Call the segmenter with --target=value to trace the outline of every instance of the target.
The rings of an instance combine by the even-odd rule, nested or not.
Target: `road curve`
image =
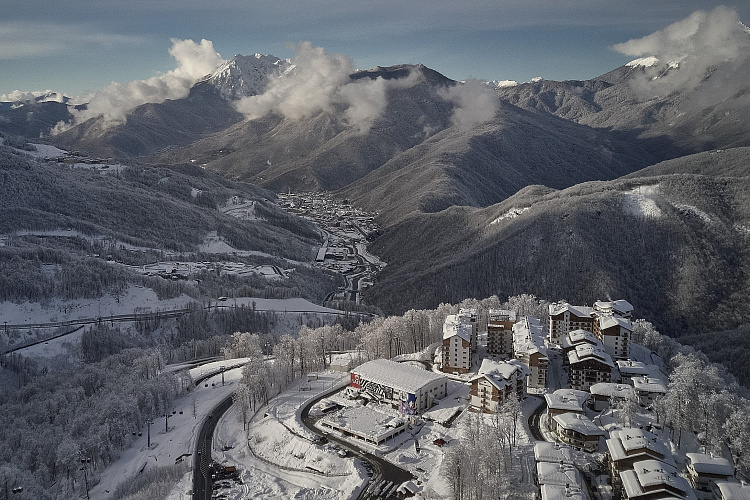
[[[209,466],[211,462],[212,439],[215,428],[222,415],[233,405],[232,394],[219,403],[209,414],[201,426],[196,443],[196,452],[194,456],[193,469],[193,498],[197,500],[210,500],[212,491],[212,483],[209,470]]]

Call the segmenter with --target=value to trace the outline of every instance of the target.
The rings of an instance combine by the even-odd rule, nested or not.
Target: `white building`
[[[592,331],[593,325],[593,308],[584,306],[574,306],[568,303],[558,303],[549,305],[548,311],[549,315],[549,343],[560,347],[562,338],[573,330],[580,329]]]
[[[611,383],[598,383],[591,386],[589,390],[592,396],[592,406],[595,411],[601,411],[622,401],[634,398],[634,392],[633,387],[625,384]]]
[[[610,438],[606,440],[608,458],[613,488],[616,492],[621,488],[620,473],[626,470],[632,470],[635,463],[645,460],[657,460],[675,468],[675,463],[671,453],[665,444],[655,435],[647,431],[635,428],[625,428],[623,429],[610,431]]]
[[[686,465],[687,471],[690,477],[690,482],[694,489],[709,492],[717,482],[725,481],[734,476],[734,467],[732,463],[725,458],[702,453],[686,453]]]
[[[546,386],[546,378],[549,362],[547,349],[544,342],[544,337],[543,328],[540,321],[536,318],[530,317],[524,317],[512,326],[513,340],[513,353],[514,357],[523,363],[529,368],[530,372],[527,378],[527,388],[544,389]]]
[[[611,358],[602,348],[588,344],[581,344],[576,346],[575,350],[571,350],[568,354],[569,376],[569,382],[571,387],[578,390],[586,391],[593,385],[597,383],[607,382],[611,382],[612,378],[612,372],[615,366]]]
[[[594,333],[600,339],[604,346],[605,351],[614,358],[619,359],[629,358],[630,352],[630,345],[633,327],[630,319],[625,318],[615,315],[598,316],[594,324]]]
[[[697,499],[687,480],[679,475],[675,467],[656,460],[644,460],[634,464],[633,469],[620,472],[620,479],[622,486],[622,499],[627,500],[683,499],[688,500]]]
[[[534,446],[534,454],[536,462],[549,462],[557,464],[574,464],[574,456],[572,448],[570,446],[556,442],[542,441],[538,441]]]
[[[470,315],[448,315],[443,325],[443,338],[441,356],[441,370],[446,373],[459,374],[463,374],[471,371],[473,354],[476,349],[476,322],[472,323]]]
[[[447,378],[438,374],[409,365],[385,359],[376,359],[363,364],[351,370],[351,377],[350,388],[357,391],[364,396],[389,405],[405,414],[416,414],[421,413],[432,406],[434,400],[444,398],[447,393]]]
[[[637,377],[648,376],[649,370],[643,362],[628,359],[624,360],[617,360],[615,361],[619,374],[619,380],[623,383],[632,384],[632,378]]]
[[[537,484],[541,485],[554,485],[558,486],[575,485],[580,485],[582,480],[580,473],[574,465],[570,464],[546,462],[537,462]]]
[[[600,438],[605,435],[605,431],[592,422],[589,418],[582,414],[574,413],[564,413],[553,417],[557,438],[575,448],[590,452],[598,451]]]
[[[631,379],[638,402],[643,405],[650,405],[654,401],[666,395],[667,387],[665,383],[659,379],[647,376],[635,377]]]
[[[477,375],[471,379],[470,398],[470,410],[486,413],[496,413],[499,407],[514,395],[520,400],[526,396],[526,380],[530,370],[522,363],[515,359],[507,362],[484,359]]]

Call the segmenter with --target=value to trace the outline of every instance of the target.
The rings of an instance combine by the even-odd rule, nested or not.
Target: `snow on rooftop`
[[[632,387],[626,384],[608,383],[598,383],[591,386],[589,390],[591,394],[605,397],[609,397],[623,399],[629,398],[634,392]]]
[[[625,459],[629,457],[641,455],[645,458],[653,458],[668,464],[674,466],[674,461],[671,454],[664,443],[655,435],[645,430],[634,428],[627,428],[623,429],[610,431],[610,438],[606,442],[609,453],[613,461],[617,461]]]
[[[632,377],[633,388],[638,392],[667,394],[667,386],[659,379],[647,376],[641,376],[637,377]]]
[[[480,378],[485,378],[496,387],[501,390],[510,383],[515,372],[520,372],[520,377],[524,377],[531,373],[529,368],[521,362],[515,359],[508,361],[496,361],[488,359],[484,359],[476,376],[471,379],[471,382]]]
[[[589,344],[578,344],[574,349],[568,353],[569,364],[572,365],[587,361],[594,360],[611,367],[615,366],[611,358],[601,347]]]
[[[428,384],[440,381],[447,381],[446,377],[419,368],[385,359],[377,359],[365,363],[351,370],[352,373],[358,374],[364,379],[392,388],[413,393]]]
[[[564,464],[548,462],[537,462],[537,481],[539,485],[549,484],[561,486],[570,485],[576,485],[581,484],[581,477],[577,468],[571,464]]]
[[[708,474],[728,476],[734,476],[734,468],[731,462],[726,458],[714,456],[702,453],[686,453],[687,464],[689,469],[691,468],[698,474]]]
[[[683,496],[684,497],[691,489],[686,479],[678,475],[676,468],[672,466],[656,460],[645,460],[634,463],[633,470],[623,471],[620,475],[627,498],[636,498],[641,495],[645,495],[647,492],[652,493],[656,489],[665,489]],[[676,494],[675,497],[679,498]]]
[[[585,343],[597,346],[603,348],[601,341],[591,332],[583,329],[577,329],[568,333],[568,335],[563,337],[561,343],[563,349],[573,348],[574,346]]]
[[[443,339],[447,339],[457,335],[464,340],[471,343],[472,331],[472,326],[468,321],[468,316],[464,315],[448,315],[445,320],[443,327]]]
[[[649,371],[648,367],[642,362],[628,359],[626,360],[617,360],[616,364],[621,374],[634,375],[647,375]]]
[[[588,498],[578,486],[543,485],[541,487],[541,496],[542,500],[588,500]]]
[[[590,317],[593,311],[593,308],[588,306],[574,306],[566,302],[567,303],[562,303],[550,304],[548,309],[551,316],[557,315],[568,311],[572,314],[580,318],[586,317]]]
[[[584,403],[591,397],[589,392],[570,389],[560,389],[551,394],[545,394],[545,398],[548,408],[560,410],[575,411],[582,411]]]
[[[630,320],[619,316],[611,315],[613,316],[606,316],[600,319],[600,329],[603,330],[614,327],[618,326],[632,331],[632,324]]]
[[[587,417],[579,413],[568,412],[553,416],[553,418],[558,425],[559,426],[566,430],[571,430],[586,436],[605,435],[605,431],[595,424]]]
[[[536,462],[550,462],[559,464],[560,462],[570,464],[574,463],[574,456],[572,448],[570,446],[556,442],[540,441],[535,444],[534,449],[534,454]]]
[[[715,484],[720,493],[723,500],[750,500],[750,485],[742,483],[720,481]]]

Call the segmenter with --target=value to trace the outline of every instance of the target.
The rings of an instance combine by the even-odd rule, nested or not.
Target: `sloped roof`
[[[537,481],[539,485],[548,484],[563,486],[568,485],[577,485],[581,484],[581,477],[577,468],[571,464],[565,464],[546,462],[537,462]]]
[[[617,461],[634,456],[643,455],[643,459],[653,458],[673,466],[675,465],[672,455],[664,443],[655,435],[642,429],[630,428],[610,431],[610,438],[606,442],[609,453],[613,461]]]
[[[579,413],[563,413],[555,416],[553,418],[558,425],[564,429],[574,431],[587,436],[605,435],[605,431],[592,422],[588,417]]]
[[[667,390],[667,386],[659,379],[647,376],[643,376],[639,377],[632,377],[632,380],[634,388],[637,392],[643,392],[661,394],[666,394]]]
[[[739,483],[724,481],[718,481],[716,486],[722,494],[721,498],[725,500],[750,500],[750,485]]]
[[[567,310],[572,314],[578,317],[590,317],[593,311],[593,307],[583,306],[574,306],[566,302],[567,303],[562,303],[550,304],[548,308],[549,315],[552,316],[560,314]]]
[[[529,368],[519,361],[514,359],[506,362],[502,361],[496,361],[488,359],[484,359],[476,375],[471,380],[472,382],[481,378],[485,378],[495,387],[500,390],[510,383],[516,372],[518,372],[518,378],[524,377],[530,373]]]
[[[624,489],[627,494],[627,498],[633,499],[646,494],[653,495],[656,487],[658,491],[665,490],[664,495],[668,492],[681,495],[675,498],[685,498],[692,489],[686,479],[678,475],[676,468],[672,466],[656,460],[645,460],[634,463],[632,470],[622,471],[620,475]],[[669,496],[662,496],[668,499]]]
[[[473,329],[466,316],[454,315],[448,315],[445,320],[443,327],[443,339],[447,339],[454,336],[458,336],[467,342],[471,342],[471,340]]]
[[[635,361],[628,359],[626,360],[618,360],[615,362],[621,374],[632,375],[648,375],[649,371],[644,362]]]
[[[557,464],[562,463],[572,464],[574,460],[574,455],[571,447],[557,442],[541,441],[534,444],[534,454],[536,462],[549,462]]]
[[[571,366],[586,361],[594,360],[613,368],[615,366],[611,358],[601,347],[588,344],[578,344],[576,348],[568,353],[569,362]]]
[[[609,328],[618,326],[627,330],[632,331],[632,322],[628,319],[619,316],[613,315],[607,315],[609,316],[604,316],[599,319],[599,324],[601,331]]]
[[[603,382],[592,385],[589,389],[589,391],[592,395],[596,395],[606,397],[611,397],[623,399],[626,399],[634,393],[633,387],[626,384],[610,383]]]
[[[702,453],[686,453],[687,463],[688,467],[693,469],[698,474],[710,474],[728,476],[734,476],[734,466],[728,459],[721,457],[717,457]]]
[[[601,347],[604,345],[601,342],[592,332],[581,329],[577,329],[569,332],[568,335],[562,338],[561,343],[563,349],[568,349],[580,344],[589,344]]]

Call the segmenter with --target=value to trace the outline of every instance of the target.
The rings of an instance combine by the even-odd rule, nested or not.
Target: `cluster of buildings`
[[[547,409],[545,423],[558,442],[540,442],[535,445],[536,475],[542,499],[589,499],[581,473],[574,463],[575,450],[586,452],[604,451],[614,500],[703,499],[727,500],[750,497],[750,487],[734,481],[734,467],[728,459],[701,453],[686,453],[686,471],[679,472],[669,447],[648,425],[646,429],[629,427],[606,430],[588,417],[625,400],[647,407],[668,392],[665,382],[652,376],[644,363],[629,358],[633,328],[630,317],[633,308],[627,301],[596,302],[592,307],[573,306],[567,303],[550,305],[548,330],[537,318],[517,316],[513,311],[490,310],[486,319],[487,342],[485,359],[477,360],[479,319],[476,310],[464,309],[445,318],[439,368],[446,375],[387,360],[371,361],[351,370],[349,393],[385,404],[400,413],[401,417],[376,419],[358,415],[355,409],[324,424],[345,433],[378,444],[403,431],[409,416],[424,413],[438,400],[447,396],[448,375],[470,375],[469,411],[495,413],[511,398],[524,399],[529,388],[546,389],[551,349],[561,354],[563,367],[568,373],[569,387],[544,394]],[[360,430],[352,422],[365,422]]]

